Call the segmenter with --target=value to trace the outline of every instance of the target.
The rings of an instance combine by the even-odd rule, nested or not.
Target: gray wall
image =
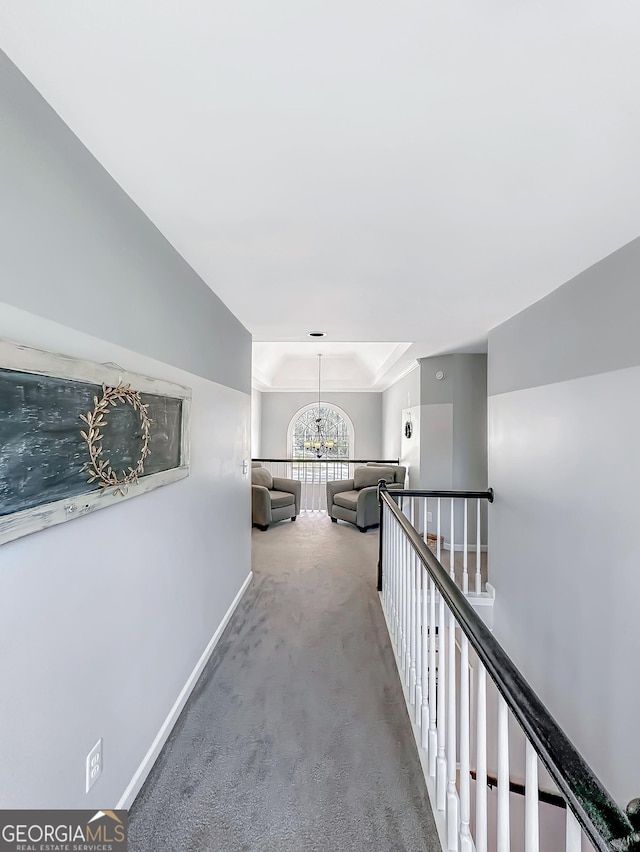
[[[415,406],[420,403],[420,371],[417,365],[413,370],[382,393],[382,452],[385,458],[399,458],[401,454],[403,427],[402,411]]]
[[[454,489],[475,490],[485,490],[488,484],[487,411],[487,356],[482,354],[477,355],[453,355],[455,378],[453,390],[454,419],[453,426],[453,463],[452,480]]]
[[[0,300],[81,330],[92,330],[95,335],[212,380],[250,393],[251,354],[245,329],[76,138],[0,50],[0,137],[2,141],[0,165],[0,232],[3,236],[0,257]]]
[[[353,450],[353,457],[367,459],[376,459],[381,457],[381,428],[382,394],[363,392],[327,392],[322,394],[322,401],[335,404],[345,411],[353,422],[355,434],[355,446]],[[261,458],[289,457],[290,451],[286,445],[288,427],[292,417],[302,407],[317,402],[317,396],[309,392],[264,392],[262,399]]]
[[[102,511],[2,545],[0,566],[0,808],[113,808],[120,800],[250,570],[250,502],[248,478],[242,475],[242,460],[250,453],[250,336],[111,179],[4,56],[0,54],[0,270],[0,337],[98,362],[113,361],[128,369],[192,387],[192,469],[188,478]],[[104,772],[88,796],[84,789],[85,757],[99,737],[103,738]]]
[[[638,353],[638,318],[640,314],[640,286],[638,280],[638,265],[640,254],[640,237],[585,271],[511,320],[491,331],[489,391],[492,395],[616,370],[637,365]]]
[[[640,337],[636,331],[640,307],[640,240],[634,241],[489,334],[489,469],[497,500],[491,508],[490,545],[490,574],[497,591],[494,619],[494,632],[620,804],[637,795],[640,752],[637,724],[640,690],[636,670],[640,652],[640,626],[637,615],[640,585],[636,490],[640,475],[637,426],[640,421]]]
[[[457,354],[420,359],[421,439],[420,488],[441,489],[483,490],[487,488],[487,356],[480,354]],[[461,508],[456,513],[455,541],[461,544],[463,533],[463,517]],[[475,505],[471,505],[469,516],[469,538],[475,542],[476,528]],[[450,540],[450,524],[447,506],[441,527],[445,539]],[[482,502],[482,542],[486,544],[486,505]],[[435,379],[438,371],[444,372],[444,380]]]

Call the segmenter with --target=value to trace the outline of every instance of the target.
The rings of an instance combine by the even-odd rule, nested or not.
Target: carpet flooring
[[[332,524],[326,515],[300,516],[296,523],[280,522],[265,532],[253,531],[253,580],[236,610],[131,811],[129,849],[133,852],[415,852],[434,852],[440,848],[376,588],[377,532],[360,533],[352,524]]]

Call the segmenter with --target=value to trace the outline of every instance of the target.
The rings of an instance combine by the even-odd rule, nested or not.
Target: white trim
[[[454,552],[464,552],[464,545],[456,543],[454,547]],[[476,544],[468,544],[467,548],[467,552],[476,552],[477,548]],[[449,551],[450,551],[450,542],[445,540],[443,543],[443,549]],[[488,545],[481,545],[481,552],[488,552]]]
[[[383,392],[380,386],[374,385],[366,387],[358,386],[348,386],[345,382],[344,386],[331,385],[323,380],[322,387],[322,392],[336,394],[367,393],[379,393]],[[262,393],[271,393],[284,394],[288,393],[301,394],[313,394],[315,389],[311,386],[274,387],[263,385],[254,378],[252,386],[254,390],[258,390]],[[317,384],[316,382],[315,392],[317,396]]]
[[[135,390],[145,393],[170,396],[183,399],[190,399],[192,394],[190,388],[170,382],[142,375],[128,371],[113,362],[99,363],[41,350],[6,340],[0,340],[0,366],[5,369],[93,383],[100,385],[104,384],[116,386],[121,383],[131,383]]]
[[[420,366],[419,361],[414,359],[409,365],[398,374],[396,378],[388,382],[380,382],[380,392],[384,392],[402,380],[414,370]]]
[[[346,379],[344,384],[338,385],[323,382],[323,393],[383,393],[395,385],[420,366],[418,360],[413,360],[393,378],[385,378],[386,374],[394,375],[392,367],[378,380],[367,386],[351,386]],[[303,385],[289,386],[285,387],[273,386],[257,375],[254,368],[252,379],[252,387],[263,393],[314,393],[314,388],[310,382]]]
[[[114,810],[129,809],[144,783],[172,730],[194,687],[229,621],[253,577],[254,573],[250,572],[234,599],[182,689],[151,745],[116,806]]]
[[[470,593],[465,596],[469,604],[473,607],[476,612],[485,623],[489,630],[493,631],[493,620],[495,600],[495,589],[493,593],[488,591],[478,594]]]

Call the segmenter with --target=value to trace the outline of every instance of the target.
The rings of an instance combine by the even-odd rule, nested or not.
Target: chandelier
[[[315,420],[315,429],[310,440],[304,440],[304,449],[319,459],[324,457],[334,446],[334,440],[327,440],[326,428],[321,415],[321,361],[322,355],[318,354],[318,409],[317,416]]]

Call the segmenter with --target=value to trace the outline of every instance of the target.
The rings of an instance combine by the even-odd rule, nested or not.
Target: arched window
[[[306,459],[317,458],[316,448],[318,441],[317,418],[320,416],[323,436],[327,450],[321,456],[325,459],[346,459],[350,457],[354,443],[354,431],[352,422],[346,413],[337,406],[325,403],[319,405],[315,403],[299,410],[293,417],[289,425],[287,442],[291,459]]]

